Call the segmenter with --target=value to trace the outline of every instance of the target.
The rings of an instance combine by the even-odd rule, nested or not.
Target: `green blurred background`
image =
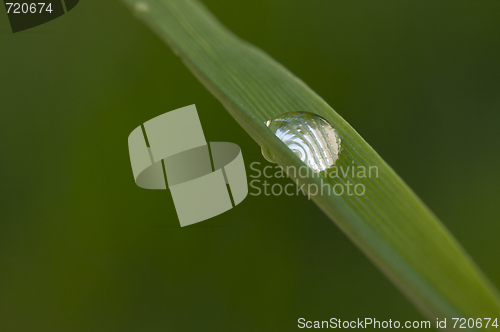
[[[404,321],[423,318],[401,294],[313,203],[302,197],[249,196],[238,207],[212,219],[180,229],[169,191],[142,190],[134,184],[127,148],[127,135],[139,124],[162,113],[196,103],[207,140],[233,142],[241,146],[247,167],[254,160],[266,165],[259,148],[191,74],[174,54],[118,1],[84,0],[68,14],[44,25],[13,35],[2,8],[0,15],[0,203],[0,331],[297,331],[297,319],[324,320],[334,316],[342,320],[369,317]],[[398,1],[257,0],[251,1],[203,0],[219,19],[237,34],[268,52],[313,88],[359,131],[443,221],[496,286],[500,285],[500,179],[498,171],[500,160],[500,1]]]

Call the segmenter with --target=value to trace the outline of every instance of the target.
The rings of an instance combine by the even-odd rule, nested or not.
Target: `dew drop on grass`
[[[338,158],[341,148],[341,140],[337,132],[327,120],[316,114],[308,112],[291,112],[280,115],[276,118],[269,120],[265,123],[268,128],[300,158],[305,163],[315,172],[319,172],[327,169],[333,166]],[[275,162],[274,157],[268,148],[262,147],[262,153],[265,159],[271,162]]]

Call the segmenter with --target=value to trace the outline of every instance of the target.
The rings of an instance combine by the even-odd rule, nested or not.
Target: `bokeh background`
[[[248,196],[238,207],[215,218],[180,229],[169,191],[142,190],[134,184],[128,155],[127,136],[136,126],[162,113],[196,103],[207,140],[233,142],[241,146],[247,166],[256,161],[266,165],[259,148],[191,74],[174,54],[118,1],[84,0],[68,14],[44,25],[13,35],[3,8],[0,17],[0,332],[43,331],[297,331],[297,319],[320,320],[336,317],[343,320],[370,317],[403,321],[423,318],[399,292],[314,204],[303,197]],[[496,286],[500,287],[500,174],[500,1],[397,1],[255,0],[251,1],[203,0],[206,5],[235,33],[259,46],[304,80],[357,129],[442,220]]]

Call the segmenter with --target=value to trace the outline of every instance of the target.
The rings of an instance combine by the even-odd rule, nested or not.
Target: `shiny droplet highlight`
[[[327,169],[333,166],[338,159],[341,148],[341,140],[337,132],[327,120],[316,114],[308,112],[290,112],[281,115],[274,119],[269,120],[265,123],[267,127],[301,159],[305,163],[315,172],[319,172]],[[271,162],[275,162],[272,153],[266,148],[262,146],[262,153],[265,159]]]

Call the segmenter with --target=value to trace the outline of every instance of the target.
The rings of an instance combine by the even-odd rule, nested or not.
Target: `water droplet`
[[[319,172],[327,169],[333,166],[338,158],[341,148],[341,140],[337,132],[327,120],[316,114],[308,112],[290,112],[281,115],[274,119],[269,120],[265,123],[268,128],[300,158],[305,163],[315,172]],[[262,153],[265,159],[271,162],[275,162],[272,154],[268,148],[262,147]]]
[[[140,1],[135,4],[135,10],[138,12],[145,13],[149,12],[150,9],[149,4],[143,1]]]

